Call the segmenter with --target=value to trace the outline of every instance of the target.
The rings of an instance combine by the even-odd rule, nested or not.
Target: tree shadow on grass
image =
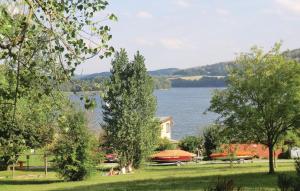
[[[175,171],[173,170],[180,171],[199,171],[199,168],[194,168],[190,166],[184,166],[184,165],[179,167],[177,166],[170,166],[167,168],[162,168],[162,166],[151,166],[151,168],[147,167],[144,168],[145,171]],[[228,164],[228,166],[220,165],[214,165],[212,168],[212,165],[206,164],[200,164],[201,166],[201,170],[211,170],[213,167],[213,170],[225,170],[227,171],[232,170],[229,165],[231,164]],[[233,167],[233,169],[249,169],[249,166],[241,164],[237,165],[235,164]],[[268,168],[263,165],[257,165],[254,167],[265,167],[267,172]]]
[[[25,169],[17,169],[17,171],[26,172],[39,172],[44,173],[45,171],[45,169],[43,168],[32,168],[28,169],[24,168]],[[49,168],[48,167],[47,172],[55,172],[55,169],[53,168]]]
[[[40,180],[36,179],[30,180],[19,180],[5,179],[7,180],[4,179],[0,180],[0,185],[34,185],[49,184],[53,183],[64,182],[61,180]]]
[[[67,188],[52,190],[53,191],[83,191],[118,190],[130,191],[135,190],[149,191],[160,190],[202,190],[207,188],[207,186],[218,179],[218,177],[229,179],[233,179],[238,187],[239,186],[250,188],[276,188],[277,175],[269,175],[262,173],[242,173],[244,174],[239,174],[224,176],[207,176],[185,177],[172,177],[160,179],[151,179],[128,181],[124,181],[91,185],[79,186],[71,188]],[[294,173],[292,172],[284,172],[287,173]]]

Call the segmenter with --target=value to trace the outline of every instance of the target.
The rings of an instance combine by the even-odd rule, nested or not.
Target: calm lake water
[[[203,128],[209,124],[213,123],[218,116],[214,113],[207,112],[205,115],[204,113],[209,106],[212,93],[215,88],[173,88],[168,90],[156,90],[155,95],[157,98],[157,116],[172,116],[174,121],[174,125],[172,129],[172,139],[178,140],[188,135],[196,135],[202,132]],[[101,106],[101,100],[99,96],[95,96],[98,106],[92,111],[87,112],[88,116],[89,126],[94,129],[101,128],[102,117]],[[80,95],[71,95],[71,100],[79,101]]]

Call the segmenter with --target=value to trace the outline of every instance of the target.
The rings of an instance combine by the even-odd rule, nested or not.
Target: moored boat
[[[230,158],[237,159],[251,159],[255,156],[252,155],[254,154],[250,152],[239,151],[235,153],[233,157],[229,156],[228,153],[225,152],[221,153],[214,153],[209,156],[214,160],[229,160]]]
[[[164,163],[185,162],[192,161],[195,156],[196,158],[196,155],[192,153],[181,150],[165,150],[160,152],[159,152],[151,156],[151,160],[155,162]]]

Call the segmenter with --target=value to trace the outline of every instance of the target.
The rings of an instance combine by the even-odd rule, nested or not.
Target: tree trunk
[[[274,167],[273,154],[273,147],[270,143],[268,146],[269,150],[269,174],[271,174],[275,173]]]
[[[121,167],[121,174],[126,174],[126,167]]]
[[[15,162],[13,162],[12,173],[12,178],[16,177],[15,176]]]
[[[45,176],[47,176],[48,172],[48,165],[47,156],[48,155],[44,154],[44,158],[45,172]]]
[[[129,163],[128,167],[127,165],[127,170],[130,174],[132,171],[132,165],[133,167],[132,163]]]

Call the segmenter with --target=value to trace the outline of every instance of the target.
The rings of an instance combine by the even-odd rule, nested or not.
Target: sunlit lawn
[[[11,173],[9,172],[0,172],[0,190],[6,191],[17,190],[54,190],[58,191],[69,190],[81,191],[108,190],[161,190],[202,190],[206,188],[208,184],[220,177],[232,178],[239,186],[243,186],[247,190],[254,190],[255,188],[272,190],[276,187],[277,175],[267,175],[267,163],[255,162],[256,163],[235,164],[234,168],[230,168],[228,164],[196,164],[180,166],[147,166],[140,170],[138,170],[131,174],[115,176],[104,176],[102,172],[98,172],[85,181],[77,182],[63,182],[58,178],[54,172],[50,172],[46,179],[43,175],[43,171],[20,171],[16,172],[16,177],[13,181],[10,177]],[[278,163],[277,171],[294,174],[294,165],[291,160],[290,162]]]

